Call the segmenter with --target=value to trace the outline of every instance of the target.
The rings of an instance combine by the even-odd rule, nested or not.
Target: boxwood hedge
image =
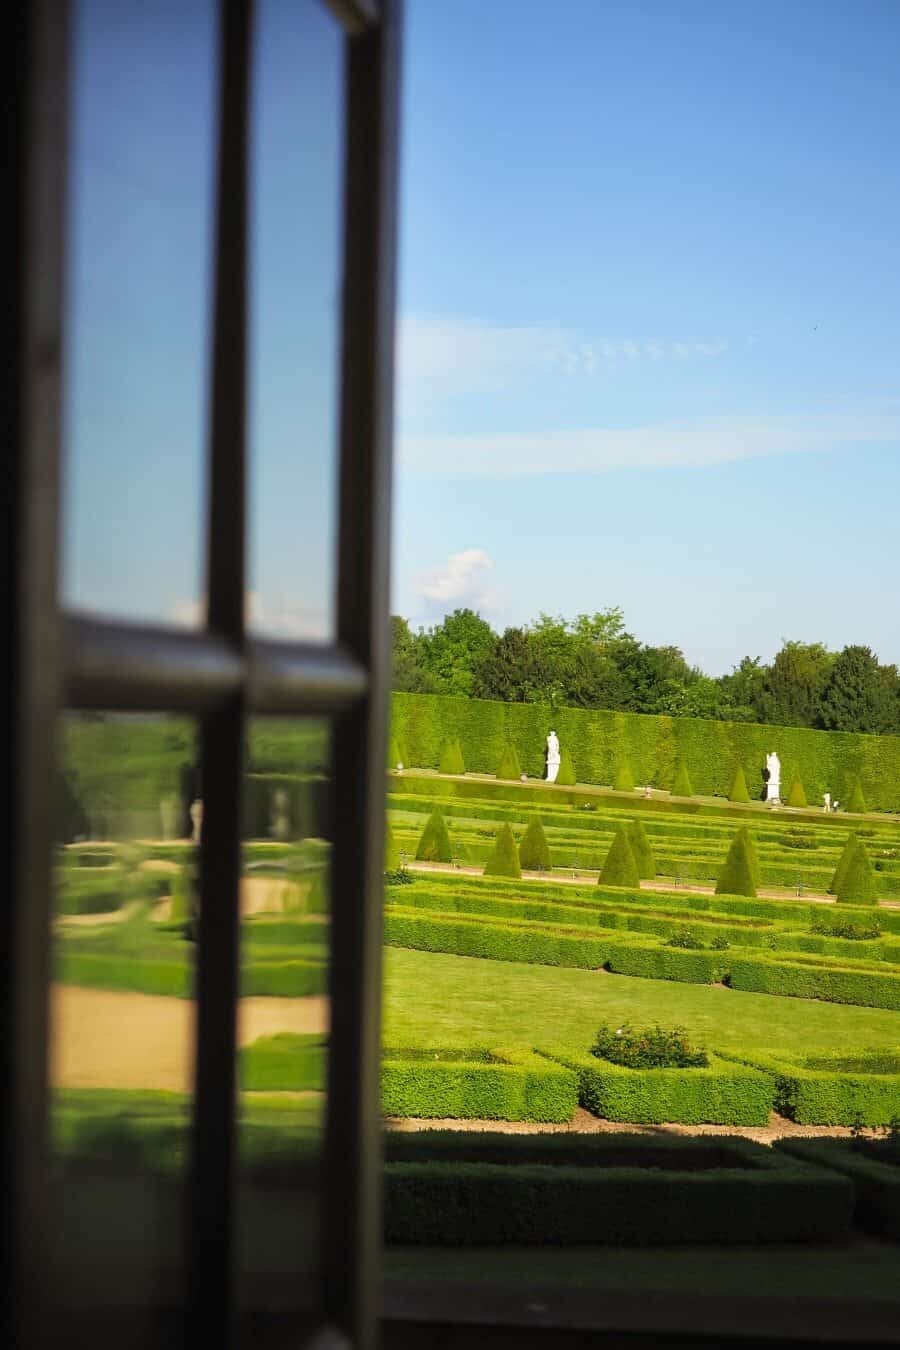
[[[855,1195],[854,1220],[860,1228],[877,1235],[900,1240],[900,1168],[881,1162],[855,1147],[853,1141],[827,1138],[823,1139],[781,1139],[774,1146],[784,1154],[821,1167],[829,1167],[853,1182]]]
[[[848,1127],[860,1122],[867,1126],[887,1125],[900,1111],[900,1057],[896,1073],[863,1072],[846,1068],[836,1056],[832,1067],[809,1067],[803,1057],[769,1054],[754,1051],[738,1055],[726,1053],[725,1058],[749,1065],[770,1075],[774,1081],[776,1111],[799,1124]]]
[[[643,1136],[504,1136],[431,1132],[426,1135],[398,1134],[386,1138],[385,1197],[385,1237],[389,1243],[440,1245],[558,1244],[601,1245],[739,1244],[832,1239],[847,1233],[853,1204],[853,1186],[847,1178],[745,1140],[660,1139]]]
[[[387,1116],[547,1122],[562,1122],[570,1120],[578,1104],[577,1080],[573,1072],[529,1051],[520,1049],[442,1051],[386,1049],[383,1054],[381,1077],[382,1109]]]
[[[587,1054],[548,1045],[542,1052],[578,1075],[579,1103],[596,1116],[610,1120],[638,1123],[662,1123],[767,1125],[773,1104],[774,1083],[770,1075],[748,1066],[730,1061],[710,1052],[708,1067],[676,1068],[627,1068]]]

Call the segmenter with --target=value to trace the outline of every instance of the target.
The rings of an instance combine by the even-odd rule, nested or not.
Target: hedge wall
[[[385,1236],[388,1243],[439,1245],[595,1245],[747,1244],[830,1239],[844,1235],[849,1226],[854,1190],[848,1179],[745,1140],[660,1139],[634,1135],[517,1137],[463,1134],[451,1138],[433,1131],[425,1136],[398,1134],[386,1138],[385,1197]]]
[[[81,952],[63,949],[57,957],[54,978],[65,984],[189,998],[194,997],[194,969],[186,955],[181,959],[159,960],[115,954]],[[324,962],[296,959],[261,961],[245,966],[241,973],[241,995],[296,997],[327,992],[328,969]]]
[[[709,1067],[636,1069],[610,1063],[590,1054],[573,1052],[557,1047],[549,1046],[541,1052],[578,1075],[579,1103],[594,1115],[608,1120],[654,1124],[661,1123],[767,1125],[773,1104],[774,1082],[767,1073],[709,1054]]]
[[[323,1091],[326,1085],[328,1039],[326,1035],[314,1033],[308,1034],[284,1032],[260,1038],[238,1051],[240,1089],[247,1091]]]
[[[900,1240],[900,1168],[866,1157],[864,1153],[854,1148],[852,1141],[833,1139],[784,1139],[776,1141],[775,1148],[786,1154],[818,1166],[832,1168],[853,1182],[855,1193],[854,1219],[857,1225],[867,1231],[877,1235]]]
[[[726,796],[737,764],[743,767],[752,799],[762,800],[766,753],[776,748],[782,761],[782,782],[800,777],[812,802],[819,802],[826,791],[846,802],[857,777],[871,810],[900,810],[900,738],[683,718],[565,708],[552,710],[542,705],[510,703],[435,695],[396,693],[392,696],[392,733],[405,744],[410,765],[437,769],[444,740],[458,737],[469,772],[493,774],[507,742],[515,746],[524,771],[532,778],[543,777],[546,734],[553,725],[563,745],[571,748],[581,782],[613,784],[618,760],[627,755],[637,783],[670,789],[679,755],[685,764],[696,794]]]
[[[570,1120],[578,1104],[577,1080],[574,1073],[526,1050],[513,1050],[441,1052],[386,1049],[382,1057],[381,1082],[382,1110],[386,1116],[548,1122],[564,1122]]]
[[[806,965],[799,961],[779,960],[764,957],[752,958],[731,957],[728,963],[728,982],[733,989],[820,1000],[860,1006],[900,1010],[900,975],[892,973]]]
[[[725,1058],[749,1065],[771,1075],[775,1086],[775,1110],[800,1124],[850,1127],[860,1120],[866,1126],[887,1125],[900,1111],[900,1074],[852,1072],[836,1064],[833,1068],[807,1068],[800,1059],[754,1052],[740,1055],[725,1054]]]

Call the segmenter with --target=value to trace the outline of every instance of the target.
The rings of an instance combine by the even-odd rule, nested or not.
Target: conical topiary
[[[867,813],[868,809],[862,790],[859,778],[856,778],[853,783],[849,799],[845,809],[850,812],[861,814]]]
[[[875,876],[864,843],[857,838],[853,851],[837,894],[837,902],[856,905],[876,905],[877,899]]]
[[[748,827],[744,826],[740,830],[746,837],[746,842],[747,852],[750,859],[751,869],[753,879],[755,887],[759,889],[761,882],[761,871],[758,853],[756,846],[755,840]]]
[[[631,819],[626,827],[629,842],[637,867],[639,879],[654,879],[657,873],[656,862],[642,822],[638,819]]]
[[[511,743],[506,743],[496,774],[497,779],[521,779],[521,769],[516,749]]]
[[[635,784],[630,761],[627,755],[623,754],[617,760],[614,779],[614,787],[615,791],[628,792],[634,791]]]
[[[445,742],[442,748],[439,765],[439,770],[442,774],[457,775],[465,774],[466,770],[460,743],[458,739],[453,739]]]
[[[850,832],[841,853],[832,878],[827,888],[828,892],[836,895],[842,886],[859,838],[855,832]]]
[[[386,822],[385,837],[384,868],[385,873],[393,873],[398,871],[400,867],[400,850],[390,824]]]
[[[452,862],[452,849],[446,825],[440,809],[435,809],[430,816],[424,828],[417,847],[416,859],[422,861]]]
[[[175,875],[172,888],[169,916],[170,922],[185,923],[191,916],[191,880],[188,866],[181,866]]]
[[[575,769],[571,753],[567,747],[562,747],[560,754],[560,765],[555,782],[560,785],[574,786],[577,781]]]
[[[521,870],[518,851],[510,825],[505,823],[498,829],[494,848],[487,861],[484,870],[484,876],[521,878]]]
[[[804,787],[800,779],[796,777],[792,783],[788,797],[788,806],[796,808],[803,808],[807,807],[808,803]]]
[[[756,897],[755,871],[750,838],[745,828],[737,831],[730,847],[723,867],[716,884],[715,893]]]
[[[679,758],[671,790],[671,795],[681,797],[692,797],[694,793],[687,766],[683,758]]]
[[[626,830],[623,826],[617,830],[605,860],[598,879],[598,884],[605,885],[638,887],[640,880],[638,868],[628,837]]]
[[[388,767],[395,770],[400,764],[404,763],[401,747],[396,737],[391,737],[389,741],[388,750]]]
[[[549,847],[541,821],[536,816],[528,825],[519,848],[519,860],[521,868],[525,870],[550,871],[552,866]]]
[[[746,782],[743,765],[737,764],[728,796],[728,800],[734,803],[746,804],[750,802],[750,798]]]

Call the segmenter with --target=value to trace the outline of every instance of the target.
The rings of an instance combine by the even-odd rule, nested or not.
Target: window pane
[[[72,715],[65,718],[61,730],[51,1052],[54,1250],[57,1289],[65,1307],[125,1309],[135,1345],[148,1333],[152,1310],[183,1300],[185,1216],[183,1207],[195,1046],[193,917],[196,879],[191,811],[196,753],[194,724],[174,716]]]
[[[320,1217],[319,1164],[327,1072],[329,931],[330,733],[326,721],[258,719],[251,724],[245,795],[245,831],[242,918],[241,1002],[239,1012],[240,1172],[239,1212],[241,1297],[245,1307],[309,1308],[312,1302]]]
[[[336,470],[342,228],[341,219],[343,37],[341,31],[319,0],[288,4],[280,0],[263,0],[258,9],[254,81],[251,237],[250,569],[248,623],[257,633],[283,638],[330,639],[334,632]]]
[[[65,413],[66,443],[64,597],[73,606],[138,620],[199,623],[203,607],[201,578],[208,335],[211,283],[216,31],[214,1],[79,0],[75,7]]]

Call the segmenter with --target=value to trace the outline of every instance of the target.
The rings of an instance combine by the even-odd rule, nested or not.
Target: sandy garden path
[[[59,1088],[89,1088],[162,1089],[181,1092],[191,1091],[194,1035],[194,1006],[191,1000],[128,992],[53,985],[51,997],[52,1038],[51,1055],[51,1084]],[[326,1032],[328,1028],[328,1000],[323,995],[303,998],[251,997],[240,1000],[238,1036],[241,1045],[275,1032]]]

